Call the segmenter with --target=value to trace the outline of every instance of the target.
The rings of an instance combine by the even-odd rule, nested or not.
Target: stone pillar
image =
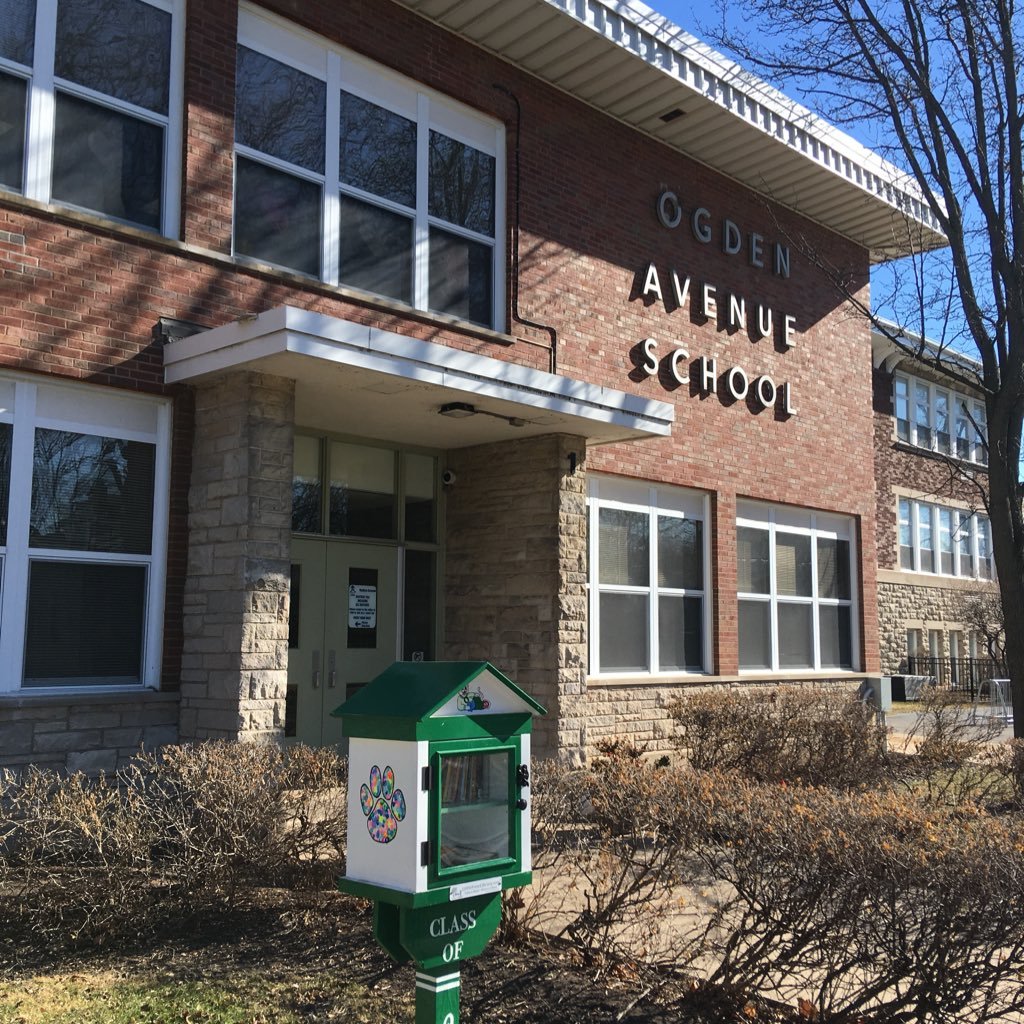
[[[572,763],[582,759],[586,738],[582,707],[586,686],[587,647],[585,439],[555,435],[450,451],[446,463],[458,479],[447,495],[446,518],[444,658],[459,660],[489,660],[548,709],[548,716],[534,723],[534,754],[541,757],[557,756]]]
[[[294,380],[246,372],[238,372],[197,387],[192,475],[189,497],[188,574],[185,588],[180,731],[181,740],[226,739],[275,740],[282,738],[287,680],[292,467],[294,422]]]

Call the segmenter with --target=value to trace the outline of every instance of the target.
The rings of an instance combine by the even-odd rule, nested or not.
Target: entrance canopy
[[[170,343],[165,348],[165,378],[168,383],[196,382],[232,371],[252,371],[296,380],[296,422],[306,427],[447,449],[554,433],[578,435],[595,444],[670,434],[675,411],[670,404],[641,397],[290,306],[283,306]]]

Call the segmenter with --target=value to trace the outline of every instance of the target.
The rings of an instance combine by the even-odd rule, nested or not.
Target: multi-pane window
[[[324,534],[334,537],[405,541],[436,546],[438,517],[437,462],[436,456],[372,445],[304,435],[295,435],[292,498],[292,530],[298,533]]]
[[[918,379],[897,374],[894,379],[893,397],[897,436],[899,440],[933,451],[981,464],[987,464],[987,427],[985,406],[983,402]]]
[[[708,606],[705,593],[707,573],[706,498],[697,493],[627,481],[595,478],[590,483],[591,648],[593,674],[704,672],[707,668]]]
[[[4,111],[0,136],[0,186],[44,202],[56,202],[171,235],[176,230],[179,186],[181,64],[183,16],[181,0],[11,0],[3,5],[4,24],[0,31],[0,110]]]
[[[0,385],[4,422],[0,423],[0,500],[3,504],[0,625],[0,688],[158,684],[166,517],[168,405],[113,393],[2,378]]]
[[[979,514],[901,497],[898,504],[899,564],[902,569],[945,575],[987,579],[995,578],[990,523],[987,517]]]
[[[739,602],[739,662],[742,671],[767,670],[854,668],[853,525],[848,518],[799,510],[740,502],[737,521],[737,587]]]
[[[236,84],[236,159],[234,247],[236,254],[489,327],[501,327],[503,142],[501,126],[386,70],[245,9],[240,13]]]

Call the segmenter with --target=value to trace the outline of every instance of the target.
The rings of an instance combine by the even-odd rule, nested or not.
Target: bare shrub
[[[923,698],[918,716],[892,761],[894,778],[912,790],[919,799],[931,804],[958,805],[968,803],[986,805],[1006,802],[1014,797],[1014,762],[1009,748],[994,743],[1004,723],[988,714],[978,715],[975,708],[954,693],[932,689]]]
[[[32,768],[19,777],[7,771],[0,776],[0,886],[0,933],[25,935],[41,942],[105,941],[156,926],[165,915],[206,902],[237,898],[239,886],[257,884],[328,885],[341,868],[345,836],[344,761],[333,751],[233,743],[211,743],[144,753],[113,777],[64,776]]]
[[[704,975],[711,984],[802,1006],[807,1019],[840,1022],[864,1020],[954,1024],[1007,1020],[1024,1010],[1024,825],[1019,815],[989,813],[976,803],[936,806],[901,788],[848,790],[754,781],[735,774],[655,766],[623,748],[611,751],[585,771],[543,770],[535,776],[534,807],[542,840],[537,855],[538,884],[516,911],[522,921],[572,942],[598,975],[623,958],[644,972],[644,988],[659,984],[680,968]],[[557,792],[549,799],[541,794],[550,786]]]
[[[1024,806],[1024,740],[1015,739],[1004,745],[1006,761],[1006,773],[1012,788],[1013,796],[1018,807]]]
[[[663,815],[665,780],[672,770],[643,760],[640,749],[612,742],[588,769],[569,772],[552,762],[535,765],[533,787],[535,858],[535,884],[520,897],[506,902],[511,935],[533,930],[572,942],[597,975],[624,961],[649,972],[658,967],[677,967],[693,958],[694,930],[675,928],[671,921],[677,910],[674,894],[685,871],[675,839],[676,815]]]
[[[19,924],[40,940],[75,941],[83,936],[98,942],[114,933],[133,928],[132,918],[151,903],[153,891],[147,869],[153,838],[150,822],[136,790],[121,791],[115,782],[103,777],[93,781],[79,774],[64,778],[51,772],[31,768],[19,779],[9,772],[0,773],[0,806],[6,810],[0,832],[0,880],[3,884],[0,918],[5,924],[4,931]]]
[[[1024,867],[1024,828],[1019,817],[995,817],[978,808],[930,807],[900,792],[838,793],[830,790],[758,785],[719,776],[709,788],[711,810],[695,847],[702,862],[729,886],[706,936],[706,948],[718,962],[710,974],[711,982],[766,992],[793,1003],[807,998],[819,1020],[847,1021],[869,1013],[873,1019],[930,1022],[1004,1021],[1024,1009],[1024,925],[1020,913]]]
[[[129,787],[142,789],[159,843],[155,850],[153,865],[167,883],[193,894],[203,891],[231,895],[238,885],[300,880],[304,873],[322,881],[325,873],[337,873],[344,844],[345,813],[343,783],[344,763],[334,751],[301,747],[282,749],[273,745],[212,742],[191,746],[172,746],[141,756],[122,774]]]
[[[848,788],[878,781],[886,768],[886,733],[871,708],[850,693],[816,688],[774,688],[770,690],[738,692],[706,691],[674,701],[668,709],[679,730],[677,744],[693,768],[703,771],[734,771],[758,781],[800,780],[808,784]]]

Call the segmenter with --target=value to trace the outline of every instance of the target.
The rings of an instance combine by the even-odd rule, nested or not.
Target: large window
[[[902,497],[898,501],[899,567],[911,571],[983,579],[994,579],[994,570],[990,523],[987,517],[967,510],[951,508]]]
[[[166,403],[97,389],[37,383],[26,379],[0,378],[0,543],[2,594],[0,613],[0,689],[157,684],[159,680],[167,501],[169,408]]]
[[[240,12],[236,86],[235,253],[241,255],[488,327],[501,328],[503,131],[500,125],[384,69],[245,8]]]
[[[707,575],[706,498],[698,493],[619,480],[594,478],[590,482],[591,670],[593,674],[672,674],[707,671],[710,608],[706,599]]]
[[[913,445],[956,458],[985,465],[988,461],[986,412],[984,402],[957,393],[935,384],[897,373],[894,378],[894,409],[898,439]]]
[[[10,0],[2,6],[3,20],[0,38],[0,187],[45,202],[55,202],[168,234],[177,232],[181,140],[180,107],[183,18],[181,0]]]
[[[740,501],[737,522],[737,568],[739,660],[742,671],[855,669],[855,562],[853,521],[845,517]]]

